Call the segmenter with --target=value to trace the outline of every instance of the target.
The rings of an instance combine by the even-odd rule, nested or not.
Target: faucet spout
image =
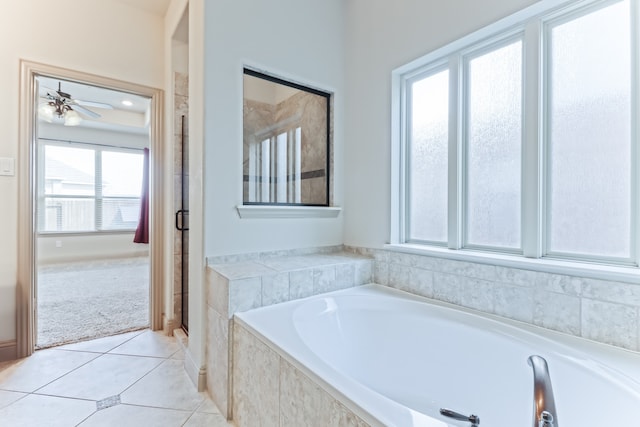
[[[547,362],[543,357],[536,355],[531,355],[528,359],[528,364],[533,368],[534,384],[534,402],[533,427],[558,427],[558,420],[553,392]]]

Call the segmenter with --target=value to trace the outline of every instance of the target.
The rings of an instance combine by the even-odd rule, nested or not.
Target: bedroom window
[[[42,153],[39,177],[39,192],[37,212],[39,233],[80,233],[104,231],[133,231],[137,227],[140,209],[140,194],[142,186],[143,155],[140,150],[112,148],[87,144],[53,142],[40,140],[40,149]]]
[[[408,244],[417,249],[441,246],[451,249],[577,262],[637,267],[639,262],[640,196],[638,134],[639,77],[638,6],[630,0],[580,2],[559,0],[538,4],[442,48],[393,72],[395,133],[393,139],[394,179],[393,198],[397,211],[392,227],[392,244]]]

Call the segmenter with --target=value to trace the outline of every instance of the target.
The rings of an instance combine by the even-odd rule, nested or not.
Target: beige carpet
[[[149,258],[122,259],[51,265],[40,267],[38,271],[37,298],[37,332],[36,347],[41,348],[117,334],[122,332],[149,327]]]

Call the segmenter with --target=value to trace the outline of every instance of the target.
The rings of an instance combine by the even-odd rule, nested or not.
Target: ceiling
[[[47,102],[44,98],[48,92],[57,91],[59,82],[61,91],[71,95],[72,99],[77,100],[103,103],[111,105],[114,109],[106,109],[93,106],[85,106],[90,110],[103,116],[94,120],[81,114],[82,120],[80,127],[87,127],[108,129],[113,131],[142,134],[148,132],[150,102],[150,98],[135,95],[128,93],[85,84],[42,76],[38,76],[40,102]],[[124,105],[122,101],[129,101],[131,105]],[[62,124],[62,120],[55,120],[55,124]]]
[[[169,6],[171,0],[112,0],[138,9],[164,17]]]

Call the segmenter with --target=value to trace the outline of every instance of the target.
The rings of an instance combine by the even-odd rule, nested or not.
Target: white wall
[[[97,235],[67,235],[57,236],[53,235],[41,236],[37,238],[37,259],[39,265],[44,265],[63,262],[77,261],[100,260],[118,258],[126,258],[138,256],[149,256],[149,245],[133,243],[134,232],[130,233],[124,233]]]
[[[149,147],[150,139],[149,134],[138,134],[119,132],[102,129],[83,127],[68,127],[61,125],[56,125],[43,122],[39,122],[38,135],[41,138],[57,139],[63,141],[81,142],[139,149]]]
[[[392,70],[433,50],[537,2],[533,0],[458,0],[436,1],[412,0],[348,0],[347,5],[346,91],[347,107],[346,113],[345,156],[346,173],[345,188],[345,227],[344,244],[377,248],[388,242],[390,230],[390,160],[391,74]]]
[[[0,103],[0,115],[3,119],[3,124],[0,128],[0,157],[18,158],[19,60],[23,59],[76,70],[154,87],[163,87],[163,18],[116,2],[61,0],[23,0],[15,2],[3,2],[0,18],[0,37],[3,41],[0,45],[0,92],[5,102]],[[15,339],[15,297],[17,266],[17,181],[15,177],[0,177],[0,294],[0,342]],[[68,30],[60,32],[60,26]]]
[[[235,208],[242,203],[242,65],[251,65],[282,77],[335,93],[334,137],[335,167],[334,205],[341,206],[343,202],[344,98],[344,0],[315,1],[311,0],[238,0],[231,2],[214,1],[206,2],[205,15],[205,184],[205,252],[206,256],[342,244],[342,215],[334,219],[240,219]]]

